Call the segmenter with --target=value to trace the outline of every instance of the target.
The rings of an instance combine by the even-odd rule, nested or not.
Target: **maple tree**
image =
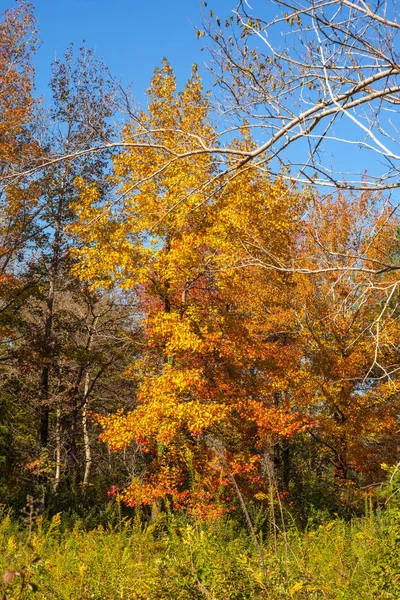
[[[32,123],[36,102],[33,97],[34,75],[31,58],[36,46],[34,30],[34,19],[31,6],[22,1],[14,8],[4,12],[0,24],[0,69],[1,75],[0,98],[0,175],[2,179],[0,190],[0,297],[2,301],[0,313],[0,338],[6,338],[13,334],[10,327],[13,316],[13,306],[23,290],[12,263],[18,263],[20,253],[28,244],[33,232],[32,218],[35,208],[35,187],[24,179],[15,183],[7,182],[6,178],[16,166],[25,166],[37,156],[37,146],[31,139]]]
[[[291,480],[290,447],[297,434],[307,432],[338,482],[354,474],[368,483],[377,479],[381,463],[396,449],[397,378],[381,365],[396,364],[397,332],[396,276],[391,266],[397,250],[397,223],[391,216],[390,205],[370,193],[322,197],[286,186],[283,179],[270,178],[267,172],[247,166],[221,177],[218,162],[207,152],[196,154],[206,137],[213,144],[209,103],[196,70],[182,92],[178,93],[172,68],[165,61],[152,80],[148,110],[125,129],[126,148],[114,158],[116,198],[107,204],[101,201],[97,187],[78,177],[79,198],[77,231],[82,241],[76,273],[99,288],[116,285],[136,291],[141,307],[147,343],[127,371],[137,389],[135,409],[96,417],[103,429],[101,437],[114,451],[136,446],[140,451],[132,483],[121,492],[127,504],[153,504],[167,498],[199,515],[218,515],[232,505],[237,479],[245,496],[263,499],[272,474],[266,472],[265,461],[272,461],[284,487],[288,488]],[[253,143],[246,122],[231,147],[241,150],[251,148]],[[166,161],[171,149],[181,157],[178,164]],[[140,134],[147,140],[146,148],[131,144]],[[380,329],[379,341],[373,331],[375,325]],[[293,443],[301,455],[301,441]]]
[[[21,1],[1,15],[0,26],[0,176],[0,349],[0,460],[2,471],[7,467],[7,472],[17,474],[20,460],[31,447],[30,432],[30,421],[24,408],[15,406],[13,390],[9,395],[9,382],[14,353],[13,342],[21,336],[20,308],[25,303],[30,286],[21,273],[24,253],[31,243],[36,231],[32,222],[36,208],[35,183],[24,176],[18,180],[10,179],[15,169],[23,169],[34,161],[40,151],[32,138],[35,122],[34,115],[38,104],[33,95],[34,83],[34,71],[31,60],[36,47],[35,22],[31,5]],[[14,446],[10,433],[12,427],[21,441]]]
[[[176,505],[203,513],[223,510],[232,478],[239,476],[251,494],[260,492],[265,484],[259,459],[278,442],[311,425],[308,414],[295,408],[302,393],[302,378],[291,310],[286,298],[291,287],[290,277],[272,274],[256,264],[247,266],[249,244],[253,250],[257,241],[279,258],[290,252],[306,198],[279,181],[272,184],[268,176],[248,168],[221,184],[210,185],[218,171],[217,163],[206,152],[164,170],[165,148],[172,147],[181,153],[199,146],[198,135],[212,139],[208,102],[195,69],[183,92],[177,93],[173,69],[165,61],[152,80],[148,112],[139,121],[145,137],[151,129],[153,148],[125,150],[113,160],[120,203],[102,204],[96,187],[79,178],[76,183],[81,192],[77,209],[80,219],[78,228],[83,244],[76,272],[97,287],[117,284],[137,291],[142,307],[148,345],[128,370],[137,387],[136,408],[132,412],[96,417],[105,430],[101,437],[114,449],[123,449],[133,443],[140,445],[145,465],[122,495],[128,504],[149,503],[172,496]],[[239,146],[252,144],[244,126],[242,139],[232,143]],[[128,142],[135,124],[126,127],[125,135]]]
[[[398,295],[395,271],[384,266],[391,265],[398,250],[397,220],[392,217],[392,207],[380,197],[366,192],[356,197],[339,194],[317,199],[304,226],[302,243],[296,263],[317,271],[313,277],[303,277],[298,280],[297,308],[304,346],[303,350],[311,385],[311,393],[315,407],[313,412],[318,414],[318,426],[310,432],[324,448],[333,463],[336,477],[344,479],[349,475],[349,470],[363,475],[366,482],[376,481],[379,477],[380,465],[396,454],[399,404],[397,373],[399,336],[398,329]]]

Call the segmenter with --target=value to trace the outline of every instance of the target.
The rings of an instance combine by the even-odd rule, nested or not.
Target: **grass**
[[[241,599],[350,600],[398,600],[400,596],[400,512],[396,510],[347,522],[339,519],[321,525],[317,528],[300,532],[294,528],[288,531],[286,538],[279,536],[276,545],[272,539],[261,540],[267,577],[260,566],[258,554],[249,534],[228,518],[220,522],[196,523],[180,515],[161,515],[156,522],[143,524],[139,518],[130,521],[122,519],[117,525],[101,526],[88,530],[79,521],[71,528],[65,526],[60,514],[48,521],[37,519],[31,531],[19,524],[8,515],[3,515],[0,524],[0,568],[12,581],[3,584],[3,592],[9,600],[35,599],[80,600],[237,600]]]

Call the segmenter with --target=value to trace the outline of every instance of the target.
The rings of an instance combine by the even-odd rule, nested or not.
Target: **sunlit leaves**
[[[165,61],[150,83],[148,112],[142,114],[141,125],[131,124],[124,133],[128,142],[142,136],[150,142],[147,148],[128,147],[113,161],[120,197],[115,206],[100,204],[96,188],[77,179],[81,199],[77,208],[81,221],[77,230],[84,243],[78,272],[97,285],[117,284],[135,289],[141,300],[148,344],[129,369],[129,374],[138,385],[137,408],[126,414],[96,417],[103,428],[101,438],[117,451],[136,443],[148,458],[146,471],[126,490],[124,498],[132,504],[173,496],[178,504],[197,510],[200,499],[207,504],[216,499],[221,485],[230,486],[229,470],[248,481],[245,485],[263,486],[258,457],[278,439],[290,437],[313,424],[304,412],[294,410],[296,393],[301,393],[303,376],[293,374],[301,358],[292,339],[295,329],[294,314],[288,301],[289,279],[264,269],[260,261],[266,251],[274,262],[288,260],[306,199],[277,180],[272,184],[267,174],[248,167],[228,177],[219,172],[217,160],[203,152],[199,136],[212,139],[214,134],[209,122],[209,110],[196,69],[182,92],[178,93],[172,68]],[[242,138],[233,142],[234,147],[251,147],[252,141],[245,125]],[[210,435],[227,449],[227,462],[221,462]],[[284,406],[276,406],[278,396],[283,390],[286,395]],[[175,162],[173,152],[189,154]],[[277,328],[286,334],[271,337]]]

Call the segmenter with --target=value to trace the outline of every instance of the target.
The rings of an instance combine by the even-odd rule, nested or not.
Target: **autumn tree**
[[[0,62],[1,78],[0,105],[2,117],[0,121],[0,173],[4,181],[15,166],[24,167],[34,159],[38,152],[37,146],[32,140],[32,133],[34,129],[34,114],[36,103],[33,97],[34,73],[31,60],[36,44],[34,19],[30,5],[20,1],[16,7],[5,12],[0,23]],[[35,186],[30,182],[22,179],[14,183],[2,183],[0,189],[0,338],[12,336],[12,332],[7,326],[10,322],[12,314],[11,308],[17,296],[23,294],[23,286],[19,286],[18,275],[18,264],[25,249],[35,232],[33,222],[35,211]],[[6,361],[7,352],[1,358]]]
[[[14,344],[21,336],[21,323],[19,309],[25,302],[31,286],[22,275],[25,252],[31,247],[32,239],[38,232],[35,222],[36,208],[36,184],[29,178],[23,177],[16,181],[9,178],[16,168],[23,170],[32,165],[41,152],[34,140],[35,115],[38,105],[33,96],[34,84],[34,72],[31,61],[36,45],[35,22],[30,5],[22,1],[3,13],[0,22],[0,70],[1,74],[0,99],[0,173],[1,177],[0,192],[0,401],[0,458],[2,474],[17,481],[20,475],[19,468],[20,460],[28,456],[34,442],[31,435],[29,410],[22,406],[17,407],[16,403],[18,392],[13,386],[9,387],[9,380],[16,377],[14,358]]]
[[[138,444],[143,456],[123,497],[130,504],[153,504],[167,498],[198,513],[220,513],[231,502],[237,476],[247,494],[261,493],[266,484],[259,464],[263,455],[272,453],[275,444],[311,424],[307,413],[297,410],[302,374],[294,372],[300,358],[296,350],[293,314],[285,298],[292,285],[289,276],[273,276],[258,265],[242,268],[256,242],[283,259],[296,239],[297,216],[302,214],[307,199],[281,182],[272,183],[267,175],[247,167],[222,186],[218,183],[219,164],[206,152],[201,152],[201,139],[212,141],[215,134],[209,122],[209,104],[196,69],[182,92],[177,92],[174,74],[166,61],[155,74],[149,90],[149,110],[125,129],[126,146],[141,133],[149,149],[127,148],[114,159],[118,198],[108,205],[101,201],[97,187],[79,179],[80,190],[78,231],[83,243],[76,272],[97,287],[106,287],[113,283],[136,291],[141,301],[147,344],[128,371],[137,385],[136,408],[130,412],[97,418],[105,430],[101,437],[115,450]],[[186,161],[163,165],[171,147],[180,154],[188,153]],[[245,127],[240,138],[231,145],[239,150],[253,144]]]
[[[50,383],[53,337],[53,329],[55,296],[62,280],[64,286],[68,286],[69,252],[70,241],[66,228],[74,218],[72,208],[75,176],[80,173],[94,179],[104,179],[106,164],[104,158],[95,156],[93,160],[89,157],[72,163],[66,162],[47,170],[42,181],[42,211],[41,218],[44,222],[46,241],[42,255],[39,260],[39,268],[45,269],[44,276],[46,281],[44,325],[43,340],[43,363],[41,379],[41,388],[42,410],[40,434],[42,448],[46,448],[48,443]],[[92,140],[107,135],[109,127],[106,122],[111,113],[110,91],[99,66],[94,59],[92,52],[83,48],[75,63],[72,48],[66,54],[65,61],[56,61],[53,66],[53,78],[51,84],[55,103],[50,116],[54,128],[49,137],[48,143],[54,151],[65,153],[71,149],[78,151],[90,144]],[[77,419],[73,409],[73,422]]]
[[[37,173],[28,174],[26,180],[9,180],[5,189],[4,208],[8,215],[13,214],[19,228],[3,223],[16,238],[15,252],[9,241],[6,264],[16,285],[8,287],[10,307],[7,311],[8,324],[13,310],[15,315],[15,326],[4,345],[8,364],[7,375],[2,383],[2,392],[7,401],[4,413],[4,423],[8,432],[7,443],[13,450],[15,465],[29,483],[25,486],[43,499],[55,492],[68,489],[69,494],[87,490],[93,474],[99,473],[100,464],[93,465],[93,438],[87,418],[87,410],[98,392],[106,406],[116,396],[124,399],[123,366],[125,359],[122,348],[128,351],[138,328],[121,294],[90,292],[85,283],[69,273],[75,261],[70,251],[76,242],[69,228],[75,219],[75,204],[77,197],[75,180],[79,174],[87,183],[96,182],[101,197],[106,198],[111,188],[107,180],[108,157],[83,153],[81,160],[55,164],[39,177]],[[82,47],[76,57],[71,47],[64,58],[54,63],[52,80],[53,104],[47,115],[42,114],[36,134],[40,143],[35,146],[42,159],[54,152],[62,155],[69,150],[79,152],[110,135],[113,106],[113,85],[103,65],[96,60],[92,51]],[[113,382],[115,390],[103,388],[105,374]],[[28,208],[26,197],[33,190],[34,198]],[[21,445],[22,428],[29,443]],[[20,205],[25,211],[25,221],[21,216]]]
[[[381,197],[366,192],[356,197],[341,194],[318,199],[304,227],[304,235],[299,260],[316,271],[313,277],[299,279],[298,314],[305,343],[304,354],[312,382],[315,407],[313,412],[318,413],[318,425],[311,433],[324,448],[334,466],[336,478],[346,478],[357,472],[368,482],[379,480],[380,464],[392,461],[397,455],[398,376],[398,295],[395,271],[385,268],[385,264],[391,264],[397,251],[397,222],[391,217],[392,209]],[[359,264],[360,255],[369,267],[361,268]]]
[[[86,284],[70,274],[74,260],[70,251],[75,242],[69,229],[75,218],[76,187],[74,182],[79,175],[89,183],[94,181],[103,199],[109,193],[107,156],[84,154],[80,160],[60,162],[47,169],[40,180],[40,221],[42,228],[42,239],[36,246],[28,265],[28,278],[37,281],[36,294],[31,298],[26,315],[26,333],[20,354],[20,369],[24,363],[37,380],[29,393],[38,395],[40,402],[39,429],[40,434],[41,460],[33,468],[51,475],[54,490],[58,489],[63,476],[71,477],[74,489],[81,483],[87,488],[92,464],[91,443],[89,437],[86,410],[93,394],[93,390],[110,367],[121,358],[120,349],[124,344],[124,308],[118,316],[117,305],[111,298],[88,292]],[[93,52],[83,47],[75,57],[71,46],[63,60],[54,61],[52,82],[53,102],[42,144],[60,154],[83,151],[98,139],[105,139],[110,135],[113,106],[113,85],[103,65],[95,59]],[[107,342],[101,348],[98,341],[107,338],[106,331],[115,337],[113,350]],[[26,361],[27,348],[30,364]],[[55,467],[48,473],[51,463]]]

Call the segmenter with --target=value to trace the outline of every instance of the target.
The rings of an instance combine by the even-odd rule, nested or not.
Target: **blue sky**
[[[37,74],[37,93],[44,96],[48,104],[52,100],[48,86],[51,74],[51,64],[56,56],[62,56],[72,41],[78,49],[86,41],[87,47],[95,49],[97,57],[102,59],[117,79],[121,78],[124,86],[132,82],[132,91],[137,100],[142,101],[155,67],[159,65],[165,55],[176,72],[179,87],[183,86],[190,75],[192,63],[199,64],[206,88],[210,84],[204,64],[208,57],[208,52],[200,52],[205,39],[196,40],[195,25],[201,26],[201,0],[112,0],[33,0],[42,42],[34,62]],[[332,148],[336,163],[341,161],[347,169],[350,163],[355,171],[367,169],[371,172],[377,167],[376,156],[358,152],[356,146],[337,145]],[[229,16],[236,5],[236,0],[208,0],[208,7],[223,19]],[[252,0],[255,9],[262,6],[264,11],[271,10],[265,0]],[[11,5],[14,0],[0,0],[0,13]],[[345,122],[347,131],[351,124]],[[331,161],[328,154],[324,159]],[[301,152],[307,152],[305,147]]]
[[[122,77],[125,85],[133,81],[133,92],[137,98],[142,99],[155,67],[159,65],[163,56],[169,60],[176,72],[179,86],[183,85],[190,74],[192,64],[196,62],[200,65],[206,60],[206,52],[201,53],[202,41],[196,39],[194,25],[201,25],[201,13],[200,0],[112,0],[62,0],[33,0],[39,25],[42,44],[35,59],[37,74],[37,91],[49,98],[48,85],[50,77],[50,66],[56,55],[62,55],[71,41],[79,48],[85,39],[87,46],[96,50],[96,56],[103,59],[115,77]],[[235,0],[210,0],[207,4],[222,16],[227,16],[235,5]],[[0,0],[2,11],[10,5],[11,1]]]

